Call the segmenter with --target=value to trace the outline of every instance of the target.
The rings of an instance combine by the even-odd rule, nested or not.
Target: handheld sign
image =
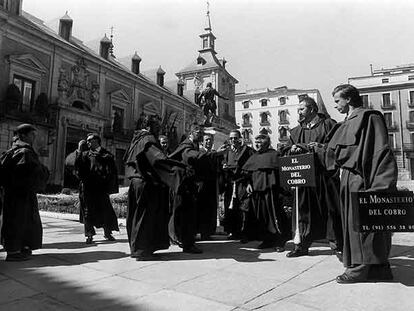
[[[351,193],[351,195],[355,209],[353,210],[354,230],[360,232],[379,232],[383,231],[400,232],[414,232],[414,194],[410,191],[395,191],[391,192],[361,192]]]
[[[316,187],[315,176],[314,153],[309,154],[305,154],[290,156],[283,157],[279,158],[280,168],[279,166],[280,178],[280,182],[282,186],[295,187]]]

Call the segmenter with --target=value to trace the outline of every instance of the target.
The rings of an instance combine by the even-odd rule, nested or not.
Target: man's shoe
[[[5,261],[14,262],[25,261],[30,259],[31,258],[27,255],[22,253],[14,253],[12,254],[7,254]]]
[[[113,234],[106,234],[108,235],[104,235],[104,238],[108,241],[116,241],[116,239],[111,235]]]
[[[242,244],[246,244],[250,241],[249,240],[246,236],[242,236],[240,240],[240,243]]]
[[[189,247],[184,247],[183,250],[184,253],[196,254],[200,254],[204,252],[203,251],[195,246],[196,245],[193,245]]]
[[[368,280],[377,281],[389,281],[393,280],[393,276],[391,268],[388,262],[387,264],[379,265],[371,265],[368,274],[367,278]]]
[[[88,244],[92,244],[93,242],[93,237],[92,236],[88,236],[85,243]]]
[[[297,257],[304,256],[308,255],[308,249],[295,248],[294,250],[287,253],[286,256],[286,257],[291,258]]]
[[[146,261],[155,260],[156,258],[156,256],[152,253],[154,252],[148,251],[144,251],[136,257],[136,261]]]
[[[336,277],[336,282],[340,284],[351,284],[355,283],[366,282],[368,279],[364,277],[352,276],[349,275],[345,273],[344,273],[341,275]]]

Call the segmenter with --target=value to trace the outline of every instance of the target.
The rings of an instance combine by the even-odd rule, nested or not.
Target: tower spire
[[[114,28],[112,25],[110,29],[111,30],[110,37],[111,44],[110,47],[110,55],[113,57],[115,57],[113,53],[113,46],[114,48],[113,41],[113,32]]]
[[[209,7],[210,6],[208,0],[207,2],[207,7],[206,20],[206,24],[204,29],[211,32],[212,29],[211,26],[210,14]]]

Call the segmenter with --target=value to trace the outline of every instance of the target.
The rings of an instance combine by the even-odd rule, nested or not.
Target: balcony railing
[[[242,125],[242,127],[252,127],[252,124],[249,122],[243,122]]]
[[[408,107],[410,108],[414,108],[414,101],[408,101]]]
[[[289,125],[290,124],[289,120],[285,119],[281,119],[279,122],[280,125]]]
[[[114,130],[112,126],[105,126],[104,129],[103,136],[108,139],[111,139],[125,141],[129,142],[132,138],[134,133],[134,130],[132,129],[122,129],[124,128]]]
[[[260,124],[260,126],[270,126],[270,122],[268,121],[261,121]]]
[[[414,129],[414,121],[409,121],[411,120],[407,121],[406,120],[406,125],[407,129],[412,130]]]

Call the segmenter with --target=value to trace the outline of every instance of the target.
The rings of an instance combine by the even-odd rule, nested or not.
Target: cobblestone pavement
[[[414,234],[402,233],[394,234],[391,264],[395,278],[394,282],[339,285],[334,281],[335,277],[343,272],[343,268],[326,244],[314,244],[308,257],[287,258],[284,253],[257,250],[258,241],[242,245],[234,241],[227,241],[218,236],[212,241],[198,243],[205,253],[197,255],[184,254],[176,246],[159,253],[159,260],[142,262],[129,258],[125,227],[121,227],[121,232],[115,235],[117,242],[105,242],[99,229],[95,244],[89,245],[84,244],[83,227],[77,222],[64,219],[52,218],[50,213],[42,213],[44,232],[44,245],[42,250],[35,251],[32,259],[25,262],[4,262],[5,253],[0,251],[0,310],[146,310],[150,311],[179,310],[213,311],[230,310],[359,310],[413,310],[414,276]],[[287,249],[291,249],[293,244],[288,244]]]

